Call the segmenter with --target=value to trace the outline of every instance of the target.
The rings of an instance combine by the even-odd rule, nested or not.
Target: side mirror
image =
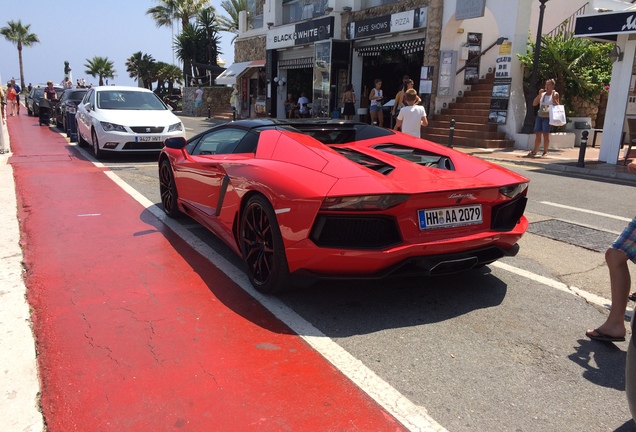
[[[187,144],[187,142],[185,138],[181,137],[173,137],[165,140],[164,143],[165,147],[175,149],[183,149]]]

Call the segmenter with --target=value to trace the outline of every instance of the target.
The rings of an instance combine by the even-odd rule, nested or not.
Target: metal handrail
[[[587,2],[576,11],[568,18],[566,19],[560,24],[546,35],[552,38],[559,36],[568,37],[574,33],[575,19],[576,16],[585,14],[589,2]]]
[[[493,43],[484,50],[480,52],[480,54],[465,63],[465,65],[456,72],[456,76],[457,75],[463,71],[467,67],[476,63],[478,63],[478,60],[492,48],[496,45],[501,45],[504,41],[508,39],[509,38],[504,37],[500,37]]]

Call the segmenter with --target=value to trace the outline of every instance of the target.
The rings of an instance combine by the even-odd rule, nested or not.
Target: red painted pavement
[[[10,159],[15,174],[29,304],[32,308],[42,389],[42,406],[49,432],[91,431],[397,431],[405,428],[222,273],[157,220],[54,131],[37,125],[37,118],[24,116],[7,118],[13,155]]]

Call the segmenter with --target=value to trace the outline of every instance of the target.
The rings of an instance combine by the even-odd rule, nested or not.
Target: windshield
[[[107,90],[97,92],[97,108],[101,109],[116,110],[164,110],[168,109],[154,93],[150,92],[115,90]]]

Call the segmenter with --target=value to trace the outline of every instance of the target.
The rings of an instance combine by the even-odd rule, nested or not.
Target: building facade
[[[526,102],[523,90],[523,68],[516,55],[526,53],[529,35],[535,30],[540,0],[248,0],[248,8],[239,17],[239,34],[235,43],[235,63],[226,71],[234,74],[240,100],[239,117],[286,117],[283,102],[288,96],[297,101],[303,93],[311,102],[311,117],[339,117],[342,94],[347,84],[352,84],[356,95],[356,120],[368,120],[369,94],[376,79],[381,80],[384,97],[385,127],[391,127],[390,113],[391,105],[405,75],[412,79],[427,111],[433,117],[489,72],[497,79],[488,120],[497,124],[497,129],[524,149],[529,137],[521,133],[526,111]],[[547,1],[550,23],[559,23],[571,16],[581,6],[579,1],[563,2]],[[615,0],[591,0],[596,2],[626,4]]]

